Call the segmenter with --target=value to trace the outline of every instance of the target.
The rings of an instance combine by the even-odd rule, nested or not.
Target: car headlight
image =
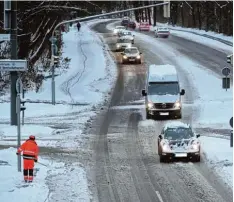
[[[181,104],[178,100],[176,103],[175,101],[174,107],[176,108],[180,108],[181,106]]]
[[[127,56],[125,55],[122,57],[125,59],[127,59]]]
[[[199,150],[199,143],[196,142],[192,144],[191,147],[192,150]]]
[[[129,43],[128,48],[131,48],[131,44],[130,45]]]
[[[118,48],[121,46],[118,44],[115,46]]]
[[[114,30],[115,35],[117,32],[117,30]]]
[[[164,152],[168,152],[172,150],[171,149],[169,145],[168,144],[164,144],[162,147],[162,151]]]
[[[148,108],[150,109],[154,109],[154,103],[150,102],[148,102]]]
[[[142,57],[139,55],[135,58],[140,59]]]

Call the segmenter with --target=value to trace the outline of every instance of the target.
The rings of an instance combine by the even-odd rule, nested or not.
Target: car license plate
[[[169,115],[169,112],[160,112],[160,115],[166,116],[164,115]]]
[[[129,59],[129,61],[135,61],[135,59]]]
[[[187,153],[175,153],[175,157],[187,157]]]

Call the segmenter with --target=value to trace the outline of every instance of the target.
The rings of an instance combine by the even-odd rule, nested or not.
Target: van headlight
[[[118,48],[120,48],[120,45],[118,44],[115,46]]]
[[[142,57],[139,55],[135,58],[140,59]]]
[[[175,101],[174,107],[176,108],[180,108],[181,106],[181,104],[178,100],[176,103]]]
[[[154,109],[154,103],[150,102],[148,102],[147,107],[148,105],[148,109]]]
[[[125,55],[122,57],[125,59],[127,59],[127,56]]]

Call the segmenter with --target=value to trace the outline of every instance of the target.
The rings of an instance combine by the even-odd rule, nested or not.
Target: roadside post
[[[225,77],[222,78],[222,88],[227,90],[228,89],[230,88],[230,77],[227,76],[229,76],[231,72],[230,68],[226,67],[225,66],[222,70],[222,73]]]
[[[233,130],[231,130],[230,137],[230,147],[233,147]],[[229,122],[230,125],[233,129],[233,117],[232,117]]]
[[[17,148],[19,148],[21,144],[21,131],[20,114],[21,108],[20,104],[21,106],[21,101],[20,97],[22,90],[22,82],[20,78],[18,78],[16,82],[16,93],[17,91],[16,105],[17,121]],[[21,157],[22,156],[18,155],[18,172],[21,172]]]

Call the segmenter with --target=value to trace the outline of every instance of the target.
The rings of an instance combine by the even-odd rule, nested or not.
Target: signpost
[[[10,41],[10,34],[0,34],[0,41]]]
[[[229,76],[231,72],[230,68],[226,67],[225,66],[222,70],[222,74],[226,77],[222,78],[222,87],[226,89],[226,92],[230,87],[230,78],[227,76]]]
[[[0,60],[0,71],[26,71],[27,69],[27,60],[12,60],[6,59],[4,60]]]
[[[21,126],[20,118],[21,106],[21,102],[20,95],[22,87],[22,82],[20,78],[18,78],[16,82],[16,88],[17,94],[16,105],[17,121],[17,148],[19,148],[21,144],[21,129],[20,124]],[[18,171],[21,172],[21,157],[22,156],[18,155]]]

